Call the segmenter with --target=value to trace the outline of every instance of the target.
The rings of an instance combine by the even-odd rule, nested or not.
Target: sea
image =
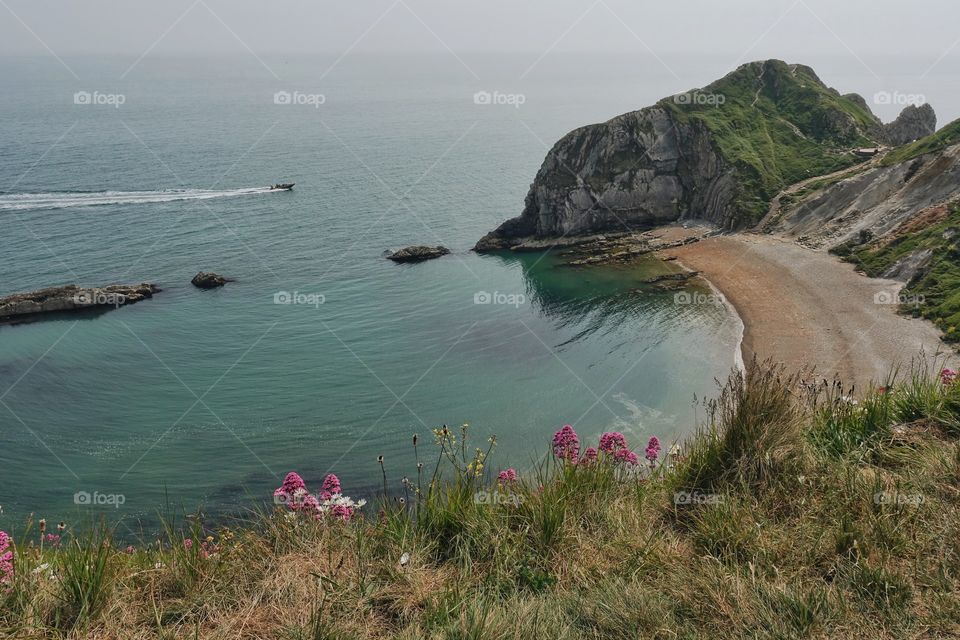
[[[657,264],[579,268],[561,266],[555,252],[479,255],[470,249],[483,234],[521,211],[526,193],[549,147],[566,132],[704,84],[730,70],[735,60],[574,55],[467,57],[444,51],[435,54],[259,57],[247,52],[221,57],[132,56],[0,58],[0,295],[65,284],[153,283],[162,289],[154,298],[101,313],[61,316],[0,329],[0,529],[18,530],[29,517],[72,523],[104,517],[123,535],[152,530],[161,510],[201,511],[211,519],[242,513],[268,500],[287,472],[295,469],[312,485],[336,472],[349,496],[372,499],[381,491],[401,492],[403,477],[416,477],[417,456],[429,466],[437,454],[432,430],[445,425],[468,434],[468,453],[497,437],[486,471],[515,467],[523,476],[545,459],[554,430],[572,423],[586,445],[605,431],[622,431],[638,449],[654,434],[668,445],[690,434],[704,417],[701,403],[735,367],[742,324],[724,304],[676,304],[674,294],[642,286]],[[410,244],[446,245],[451,255],[416,265],[394,264],[384,254]],[[830,78],[862,93],[890,86],[850,61]],[[233,279],[221,289],[199,290],[189,282],[198,271],[214,271]],[[296,182],[293,191],[269,191],[276,182]]]

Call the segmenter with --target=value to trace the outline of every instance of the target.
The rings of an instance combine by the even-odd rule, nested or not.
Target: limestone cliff
[[[634,230],[686,219],[706,220],[729,230],[755,224],[766,213],[768,203],[783,187],[811,176],[824,174],[862,162],[852,151],[855,147],[885,144],[888,134],[900,138],[921,130],[928,117],[927,111],[904,113],[889,131],[858,96],[843,96],[823,84],[810,67],[773,60],[746,64],[709,86],[665,99],[655,105],[572,131],[557,142],[547,155],[529,191],[521,215],[506,222],[480,240],[475,247],[477,251],[543,246],[546,240],[603,232]]]

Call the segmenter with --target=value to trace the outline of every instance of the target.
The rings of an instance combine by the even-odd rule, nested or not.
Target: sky
[[[650,2],[645,0],[309,0],[81,0],[0,0],[0,56],[44,56],[61,61],[88,54],[124,56],[133,66],[152,56],[243,55],[259,61],[282,55],[326,55],[334,57],[378,53],[433,53],[466,61],[477,54],[517,54],[519,71],[573,53],[613,53],[653,62],[677,81],[677,90],[700,86],[747,61],[770,58],[811,64],[828,84],[869,97],[878,91],[936,97],[942,116],[960,116],[960,1],[951,0],[695,0]],[[898,103],[876,109],[886,120],[896,115]],[[689,72],[700,65],[704,73]]]
[[[431,51],[449,49],[458,52],[631,51],[648,49],[660,53],[753,53],[752,58],[834,52],[855,56],[904,53],[926,56],[931,64],[943,54],[960,56],[960,4],[953,0],[696,0],[650,2],[645,0],[375,0],[171,0],[0,0],[0,55],[56,53],[63,56],[92,53],[141,54],[148,49],[159,54],[228,53],[249,49],[259,53],[340,53],[352,46],[355,51]]]

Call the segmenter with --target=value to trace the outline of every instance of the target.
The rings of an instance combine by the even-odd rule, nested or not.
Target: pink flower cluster
[[[658,438],[656,436],[652,436],[649,440],[645,452],[645,457],[650,463],[652,465],[656,462],[659,457],[661,449],[661,445]]]
[[[576,464],[584,464],[597,461],[601,455],[618,463],[633,465],[639,464],[639,457],[630,449],[625,436],[619,432],[606,432],[601,435],[598,448],[590,447],[585,449],[583,457],[579,458],[580,439],[571,425],[565,425],[553,436],[553,452],[558,458]],[[645,458],[653,465],[660,456],[661,446],[659,439],[654,436],[649,439],[645,452]]]
[[[327,515],[343,521],[349,521],[354,515],[357,509],[365,505],[365,500],[355,501],[343,495],[340,481],[336,475],[328,474],[323,480],[319,494],[315,495],[310,494],[301,476],[295,472],[289,472],[285,478],[281,486],[274,491],[274,502],[280,504],[285,504],[289,509],[309,514],[318,520]]]
[[[0,531],[0,584],[4,584],[8,583],[12,580],[14,573],[14,563],[13,540],[5,531]]]
[[[510,484],[517,481],[519,477],[517,471],[513,468],[509,468],[500,472],[497,479],[498,483],[503,484]]]
[[[940,374],[941,383],[945,386],[952,385],[957,378],[958,372],[952,369],[948,368],[944,368]]]
[[[619,432],[606,432],[601,435],[599,443],[599,451],[611,455],[616,453],[623,449],[628,448],[625,436]]]
[[[579,457],[580,441],[578,436],[572,426],[567,424],[555,433],[553,440],[553,452],[558,458],[575,463]]]

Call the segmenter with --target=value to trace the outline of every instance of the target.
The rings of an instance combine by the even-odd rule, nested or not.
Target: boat
[[[286,190],[292,190],[295,183],[279,183],[270,186],[270,191]]]

